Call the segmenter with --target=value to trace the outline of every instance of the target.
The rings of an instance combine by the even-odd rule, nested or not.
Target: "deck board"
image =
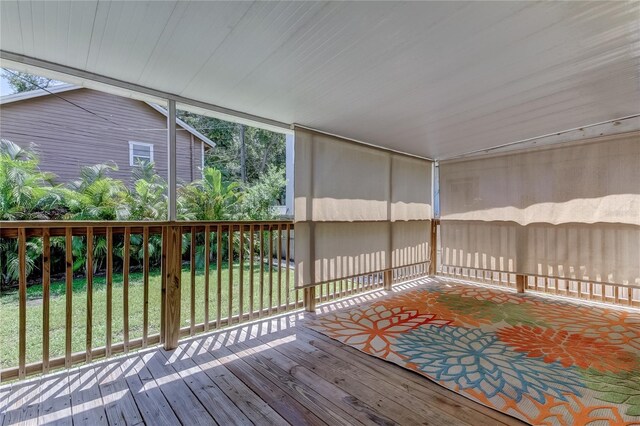
[[[72,369],[50,374],[27,382],[16,382],[0,386],[0,425],[28,424],[157,425],[193,424],[283,425],[320,424],[384,425],[403,424],[493,425],[498,424],[522,424],[517,420],[478,404],[440,386],[415,373],[363,353],[303,326],[310,315],[298,312],[195,337],[182,342],[176,350],[167,352],[157,347]]]

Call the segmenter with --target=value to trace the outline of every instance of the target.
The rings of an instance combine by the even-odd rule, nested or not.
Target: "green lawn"
[[[0,368],[17,367],[18,359],[18,292],[0,295]],[[42,285],[33,285],[27,289],[27,363],[40,361],[42,357]],[[64,356],[65,334],[65,281],[51,282],[50,313],[50,358]],[[77,277],[73,282],[72,352],[84,351],[86,338],[86,279]],[[142,338],[143,322],[143,277],[141,272],[130,273],[129,286],[129,339]],[[106,341],[106,290],[105,277],[95,277],[93,288],[93,332],[92,347],[104,346]],[[150,272],[149,295],[149,335],[160,332],[160,322],[161,281],[159,269]],[[112,287],[113,303],[112,343],[117,343],[123,340],[123,295],[122,274],[115,274]],[[181,314],[182,326],[189,326],[190,307],[191,275],[187,266],[182,272]],[[196,324],[204,322],[204,269],[196,271]],[[209,303],[210,320],[215,320],[217,315],[217,280],[216,265],[212,263],[210,273]],[[229,283],[229,268],[225,262],[222,266],[221,294],[221,318],[228,317]],[[233,266],[232,315],[239,314],[239,266],[236,262]],[[245,263],[244,268],[243,291],[244,295],[243,312],[249,312],[249,265]],[[254,310],[259,309],[260,293],[259,263],[254,264]],[[265,265],[263,286],[264,308],[269,306],[269,266]],[[273,273],[273,307],[278,303],[278,277],[276,267]],[[294,271],[290,270],[290,301],[294,302],[295,294],[293,290]],[[282,268],[282,303],[286,302],[285,285],[285,268]],[[302,291],[298,296],[302,300]]]

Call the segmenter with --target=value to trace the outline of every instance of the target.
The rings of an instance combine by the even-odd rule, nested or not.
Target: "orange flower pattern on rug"
[[[450,309],[447,305],[438,302],[441,293],[435,293],[416,290],[401,293],[395,297],[393,303],[406,309],[411,310],[415,310],[421,313],[434,315],[438,318],[446,319],[450,321],[451,325],[462,326],[466,325],[475,326],[482,324],[490,324],[490,319],[476,317]],[[372,303],[372,307],[384,306],[384,301]]]
[[[597,306],[590,306],[578,305],[570,303],[548,302],[549,303],[532,305],[531,309],[534,314],[547,321],[554,324],[555,328],[593,338],[616,345],[623,346],[640,351],[640,316],[636,313],[620,310],[615,310]],[[577,317],[581,320],[576,321]]]
[[[550,363],[557,361],[566,367],[574,365],[585,369],[592,368],[602,371],[616,372],[621,370],[629,371],[637,367],[637,358],[631,353],[621,350],[618,346],[600,341],[596,339],[576,334],[569,333],[564,330],[557,330],[546,328],[526,326],[517,326],[499,329],[495,332],[501,340],[517,352],[525,352],[530,357],[542,357],[545,362]]]
[[[364,310],[357,310],[335,314],[329,321],[321,318],[316,321],[316,326],[322,328],[324,334],[360,350],[385,359],[392,353],[390,346],[391,339],[419,326],[428,324],[440,326],[447,325],[450,321],[436,318],[434,314],[424,314],[410,308],[400,307],[387,308],[380,305]]]
[[[309,327],[369,354],[382,358],[414,371],[454,391],[485,405],[536,425],[640,425],[640,313],[575,302],[543,298],[530,293],[522,295],[512,291],[489,288],[444,279],[404,291],[396,292],[377,300],[319,317],[309,323]]]

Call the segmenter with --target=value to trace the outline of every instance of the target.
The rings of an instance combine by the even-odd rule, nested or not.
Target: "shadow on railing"
[[[441,275],[456,278],[504,287],[518,289],[518,281],[521,280],[521,291],[531,291],[583,300],[588,300],[617,305],[632,307],[640,307],[640,286],[626,284],[602,282],[586,279],[526,274],[519,274],[512,272],[463,267],[447,265],[442,265]]]

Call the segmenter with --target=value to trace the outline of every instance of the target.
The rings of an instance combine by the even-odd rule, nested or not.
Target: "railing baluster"
[[[233,245],[233,225],[229,223],[228,228],[228,311],[227,324],[230,325],[232,324],[233,294]]]
[[[238,313],[239,323],[243,321],[243,315],[244,293],[244,273],[243,269],[244,265],[244,249],[243,226],[241,223],[239,226],[239,290],[239,295],[238,306],[239,308]]]
[[[221,315],[222,299],[221,301],[222,293],[222,225],[218,225],[217,228],[216,238],[217,240],[217,251],[216,249],[217,259],[216,269],[217,277],[216,300],[216,328],[221,328]]]
[[[123,344],[124,352],[127,353],[129,349],[129,282],[130,260],[130,228],[125,226],[124,235],[124,239],[123,243],[124,247],[123,254],[123,324]]]
[[[166,331],[166,306],[167,284],[166,278],[167,276],[168,257],[167,259],[168,249],[168,226],[162,226],[161,261],[161,293],[160,314],[161,318],[160,323],[160,343],[163,344],[164,342]]]
[[[106,231],[107,243],[106,248],[107,252],[106,281],[106,340],[105,353],[106,357],[111,356],[112,336],[112,314],[113,270],[113,231],[111,227],[107,227]]]
[[[210,248],[210,234],[211,230],[209,225],[205,225],[205,236],[204,267],[204,294],[204,330],[205,332],[209,330],[209,304],[210,270],[210,255],[211,257]]]
[[[18,248],[19,270],[19,340],[18,344],[19,348],[19,369],[18,375],[20,379],[24,378],[26,374],[26,297],[27,293],[26,272],[26,232],[25,228],[18,228]]]
[[[286,268],[285,273],[285,277],[286,285],[285,283],[286,301],[286,310],[289,310],[290,306],[290,239],[291,227],[288,223],[286,226],[287,231],[286,236],[286,243],[285,266]]]
[[[93,239],[93,228],[89,226],[86,230],[86,245],[87,249],[86,264],[86,290],[87,294],[86,331],[86,353],[85,357],[87,362],[92,361],[92,326],[93,304],[93,252],[94,248]]]
[[[337,286],[337,280],[334,280],[333,283],[333,290],[332,299],[334,299],[336,298]]]
[[[254,226],[252,223],[249,228],[250,235],[249,246],[249,309],[249,320],[253,320],[254,302],[254,240]]]
[[[193,225],[190,229],[190,321],[189,334],[192,335],[195,333],[195,318],[196,296],[196,229]]]
[[[143,348],[147,347],[148,341],[149,317],[149,274],[150,270],[149,259],[149,228],[145,226],[143,229],[143,300],[143,327],[142,346]]]
[[[71,366],[72,340],[72,303],[73,281],[73,266],[72,243],[72,228],[68,226],[65,230],[65,264],[66,268],[65,273],[66,290],[65,288],[66,304],[65,329],[65,367],[68,368]]]
[[[269,257],[269,288],[268,292],[269,302],[268,311],[268,315],[272,315],[273,301],[273,230],[271,229],[271,225],[269,225],[268,237],[269,245],[268,255]]]
[[[282,225],[278,224],[278,247],[276,256],[278,264],[277,276],[278,286],[278,295],[277,299],[278,301],[277,305],[276,312],[280,312],[282,304],[282,293],[283,289],[282,284],[282,270],[281,266],[282,262]]]
[[[42,349],[43,353],[43,364],[42,373],[48,373],[49,369],[50,339],[50,230],[46,227],[43,231],[43,263],[42,272],[43,294],[43,345]]]
[[[260,272],[259,293],[260,291],[259,298],[259,310],[258,317],[260,318],[262,317],[262,313],[264,309],[264,230],[263,225],[259,225],[260,237]]]

